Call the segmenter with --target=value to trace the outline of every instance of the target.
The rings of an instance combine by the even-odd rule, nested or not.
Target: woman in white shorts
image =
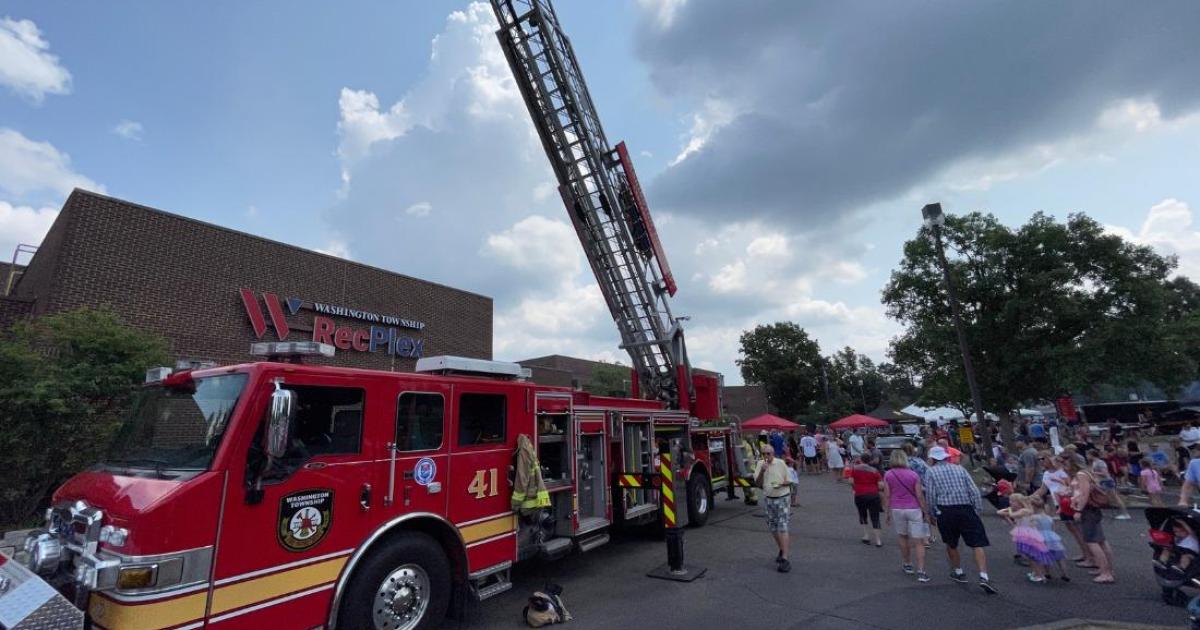
[[[903,564],[902,569],[905,574],[915,574],[918,581],[923,583],[931,581],[925,570],[925,542],[930,534],[926,516],[928,512],[920,478],[917,473],[908,467],[908,457],[902,449],[895,449],[889,458],[889,468],[884,477],[883,501],[888,525],[894,524],[898,537]],[[915,558],[915,569],[912,563]]]

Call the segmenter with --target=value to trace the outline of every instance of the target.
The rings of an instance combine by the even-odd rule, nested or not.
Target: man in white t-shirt
[[[800,445],[803,455],[805,472],[810,473],[815,473],[819,472],[818,446],[818,442],[815,437],[806,434],[800,440]]]
[[[853,432],[848,441],[848,450],[851,461],[857,457],[861,457],[864,451],[864,438],[857,432]]]
[[[1179,436],[1185,448],[1189,448],[1198,443],[1200,443],[1200,429],[1193,423],[1188,423],[1180,432]]]

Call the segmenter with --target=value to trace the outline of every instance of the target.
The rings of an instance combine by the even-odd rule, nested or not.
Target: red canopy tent
[[[786,431],[795,430],[801,427],[797,424],[792,422],[771,414],[763,414],[746,421],[741,424],[741,429],[764,430],[776,429]]]
[[[829,427],[836,430],[860,428],[878,428],[889,427],[889,422],[860,414],[854,414],[849,416],[842,418],[830,424]]]

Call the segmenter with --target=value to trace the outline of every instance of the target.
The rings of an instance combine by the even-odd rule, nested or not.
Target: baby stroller
[[[1016,479],[1016,474],[1000,466],[988,466],[983,469],[993,478],[991,483],[986,482],[980,485],[981,496],[998,510],[1009,508],[1009,501],[1008,497],[1013,491],[1013,483]]]
[[[1152,507],[1145,510],[1145,515],[1150,526],[1149,543],[1154,551],[1153,565],[1156,579],[1162,590],[1162,601],[1175,606],[1186,606],[1193,597],[1183,590],[1200,588],[1200,561],[1197,557],[1197,537],[1200,533],[1200,511],[1182,507]],[[1193,613],[1192,628],[1200,629],[1200,619]],[[1194,607],[1189,605],[1189,612]]]

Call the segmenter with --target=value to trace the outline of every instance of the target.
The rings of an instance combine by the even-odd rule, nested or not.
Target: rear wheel
[[[689,480],[687,486],[687,494],[689,523],[694,527],[702,527],[707,521],[713,504],[711,484],[706,474],[697,472]]]
[[[402,534],[371,549],[350,580],[338,614],[338,628],[350,630],[421,630],[437,626],[444,617],[449,603],[451,584],[450,565],[438,542],[426,534],[414,532]]]

